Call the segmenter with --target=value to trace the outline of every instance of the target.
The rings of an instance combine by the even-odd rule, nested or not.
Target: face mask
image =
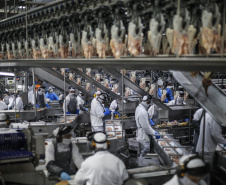
[[[63,143],[69,145],[71,141],[71,139],[66,139],[64,138],[62,142]]]
[[[146,103],[148,102],[142,102],[142,104],[146,109],[147,111],[148,109],[150,106],[151,105]]]
[[[181,97],[178,97],[177,100],[177,105],[182,105],[183,103],[183,99],[185,98]]]
[[[38,91],[38,94],[41,95],[44,93],[42,91]]]
[[[192,181],[186,176],[184,176],[184,177],[179,179],[183,185],[199,185],[197,184]]]
[[[53,93],[53,90],[48,91],[51,93]]]

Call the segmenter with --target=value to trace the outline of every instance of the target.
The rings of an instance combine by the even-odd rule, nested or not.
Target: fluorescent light
[[[4,72],[0,72],[0,75],[5,76],[14,76],[14,73]]]

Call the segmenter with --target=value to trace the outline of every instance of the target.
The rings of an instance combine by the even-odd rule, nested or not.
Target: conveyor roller
[[[33,155],[32,153],[26,150],[25,151],[27,142],[26,141],[25,134],[23,133],[7,133],[5,134],[0,134],[0,159],[3,160],[10,159],[21,158],[32,157]]]

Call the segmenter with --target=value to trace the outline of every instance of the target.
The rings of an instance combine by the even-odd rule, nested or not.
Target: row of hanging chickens
[[[197,4],[192,10],[185,6],[180,8],[180,14],[176,13],[169,19],[169,15],[157,10],[151,13],[152,17],[147,23],[142,16],[142,12],[139,14],[133,13],[129,22],[123,21],[122,18],[115,15],[111,26],[107,25],[108,19],[103,16],[110,17],[106,12],[106,7],[103,7],[97,17],[96,25],[92,25],[93,22],[90,19],[92,12],[86,14],[83,28],[79,27],[79,23],[75,21],[76,17],[68,19],[64,17],[59,20],[56,24],[51,22],[36,26],[31,28],[29,33],[32,32],[32,37],[27,40],[24,36],[24,31],[19,30],[2,32],[1,36],[0,59],[4,59],[31,58],[35,59],[81,57],[90,58],[94,56],[99,56],[99,58],[104,58],[107,56],[113,56],[118,59],[122,56],[154,55],[163,54],[179,54],[177,55],[197,53],[204,54],[219,53],[226,52],[226,26],[217,3],[212,2],[207,8],[201,10]],[[200,17],[194,17],[199,11]],[[60,31],[56,31],[56,26],[59,26]],[[221,48],[225,45],[223,52]],[[124,17],[127,13],[124,10]]]

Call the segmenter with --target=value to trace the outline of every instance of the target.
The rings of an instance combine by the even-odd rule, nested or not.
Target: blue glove
[[[47,108],[51,108],[47,103],[46,106]]]
[[[115,110],[113,114],[116,115],[120,116],[121,115],[117,112]]]
[[[36,107],[39,108],[39,106],[40,105],[36,104]]]
[[[85,111],[88,112],[90,110],[87,108],[85,108]]]
[[[104,116],[105,115],[106,116],[111,114],[111,111],[107,108],[105,108]]]
[[[71,180],[70,176],[65,172],[61,172],[60,176],[62,180],[65,180],[63,181],[67,180]]]
[[[185,119],[185,122],[188,122],[189,120],[190,119]]]
[[[151,125],[152,126],[156,125],[154,124],[156,123],[151,120],[153,119],[150,119]]]
[[[160,139],[160,136],[156,136],[156,139]],[[155,131],[155,134],[158,135],[159,135],[159,133]]]
[[[71,114],[68,110],[66,113],[67,114]]]
[[[76,112],[76,114],[79,114],[79,109],[77,109]]]

